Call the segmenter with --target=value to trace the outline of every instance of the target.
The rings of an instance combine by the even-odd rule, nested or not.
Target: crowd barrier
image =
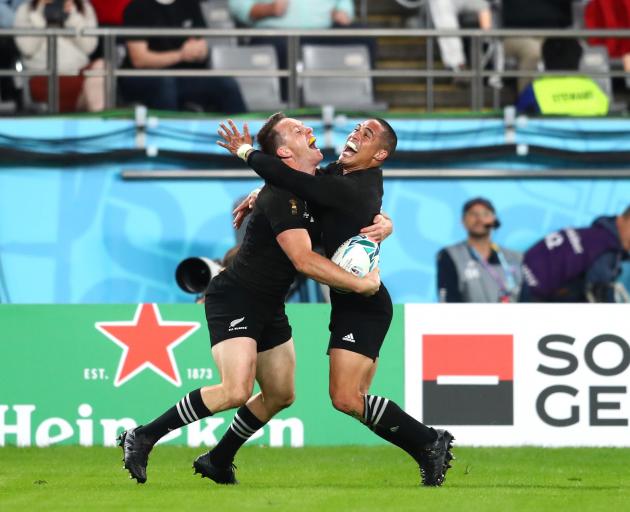
[[[474,111],[482,110],[485,106],[484,82],[493,76],[495,80],[507,78],[566,75],[566,72],[532,71],[485,69],[484,55],[484,43],[500,41],[508,37],[630,38],[630,29],[611,30],[573,29],[501,29],[485,30],[475,29],[453,30],[418,29],[345,29],[323,30],[216,29],[95,28],[71,29],[0,29],[0,37],[11,37],[22,35],[46,37],[48,54],[46,70],[0,70],[0,76],[21,76],[48,75],[48,111],[54,113],[59,109],[59,91],[57,63],[57,37],[95,36],[103,39],[105,70],[87,70],[85,76],[103,76],[107,109],[115,107],[117,99],[117,76],[199,76],[288,77],[288,107],[295,108],[300,105],[299,80],[303,77],[400,77],[425,79],[427,111],[432,111],[434,106],[434,84],[436,78],[451,78],[457,76],[470,81],[470,108]],[[118,64],[119,56],[116,45],[126,38],[139,36],[154,37],[263,38],[287,37],[288,60],[287,69],[250,70],[244,69],[224,70],[174,69],[120,69]],[[305,37],[376,38],[426,38],[426,70],[404,69],[341,70],[337,69],[304,71],[298,64],[300,57],[300,39]],[[434,56],[434,46],[438,37],[456,37],[471,38],[471,62],[469,71],[456,72],[436,68]],[[594,77],[628,77],[628,72],[608,69],[604,71],[589,71],[588,75]],[[494,94],[493,108],[499,108],[499,95]]]

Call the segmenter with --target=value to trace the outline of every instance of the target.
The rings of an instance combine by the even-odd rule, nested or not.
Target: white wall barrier
[[[447,428],[454,433],[459,444],[486,446],[515,445],[570,446],[630,446],[630,394],[630,304],[577,304],[410,304],[405,306],[405,406],[407,411],[428,424]]]

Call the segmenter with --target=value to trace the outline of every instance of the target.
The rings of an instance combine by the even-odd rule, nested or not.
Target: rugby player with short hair
[[[357,418],[382,438],[404,450],[416,460],[420,467],[423,485],[441,486],[450,465],[453,436],[449,432],[428,427],[404,412],[399,406],[389,399],[368,393],[375,373],[380,349],[390,325],[393,312],[391,299],[386,287],[382,285],[377,293],[369,297],[331,291],[331,306],[330,337],[328,349],[330,366],[329,391],[333,406],[340,411]],[[317,174],[290,172],[282,160],[253,149],[246,123],[242,136],[232,121],[228,121],[230,128],[219,132],[225,141],[217,143],[244,159],[266,182],[289,190],[306,201],[321,227],[326,255],[330,258],[343,242],[360,232],[361,228],[381,210],[383,191],[383,177],[380,165],[394,152],[397,142],[396,134],[390,125],[383,119],[370,119],[356,126],[348,137],[346,144],[338,160]]]
[[[378,292],[380,281],[377,268],[362,279],[352,275],[313,251],[308,230],[313,230],[315,225],[306,203],[296,195],[268,183],[259,193],[242,245],[233,260],[224,271],[212,279],[206,294],[205,306],[213,356],[219,371],[221,383],[193,390],[162,415],[146,425],[125,431],[118,437],[124,453],[124,466],[139,483],[145,482],[149,454],[156,442],[169,432],[227,409],[239,408],[225,436],[213,450],[197,458],[193,465],[197,473],[223,484],[236,484],[233,462],[234,454],[247,439],[266,424],[276,413],[290,405],[294,399],[294,381],[295,355],[291,329],[283,306],[289,287],[298,271],[325,284],[368,296]],[[323,156],[310,142],[312,135],[299,127],[300,135],[293,137],[283,136],[295,129],[290,119],[273,119],[274,129],[261,132],[260,141],[263,146],[280,154],[284,162],[297,173],[302,169],[313,169]],[[254,380],[259,382],[261,391],[252,396]]]

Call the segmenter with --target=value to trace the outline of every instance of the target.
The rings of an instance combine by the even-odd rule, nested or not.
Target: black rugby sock
[[[380,437],[404,450],[418,462],[422,452],[428,445],[436,440],[437,434],[434,429],[421,423],[405,412],[394,402],[386,398],[374,395],[364,395],[364,423]]]
[[[210,453],[210,461],[215,465],[221,467],[229,466],[233,461],[236,453],[240,448],[254,433],[266,424],[261,421],[244,405],[237,411],[229,428],[216,446]]]
[[[201,395],[201,389],[192,391],[182,398],[179,402],[153,421],[139,428],[137,432],[147,436],[152,439],[154,443],[169,432],[177,429],[183,426],[214,414],[204,405]]]

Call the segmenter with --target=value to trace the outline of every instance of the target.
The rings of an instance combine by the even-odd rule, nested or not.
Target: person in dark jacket
[[[522,301],[531,302],[616,302],[616,282],[621,272],[622,261],[630,258],[630,205],[622,214],[617,216],[605,216],[597,218],[589,228],[568,228],[549,234],[526,251],[523,264],[524,283],[522,295]]]

